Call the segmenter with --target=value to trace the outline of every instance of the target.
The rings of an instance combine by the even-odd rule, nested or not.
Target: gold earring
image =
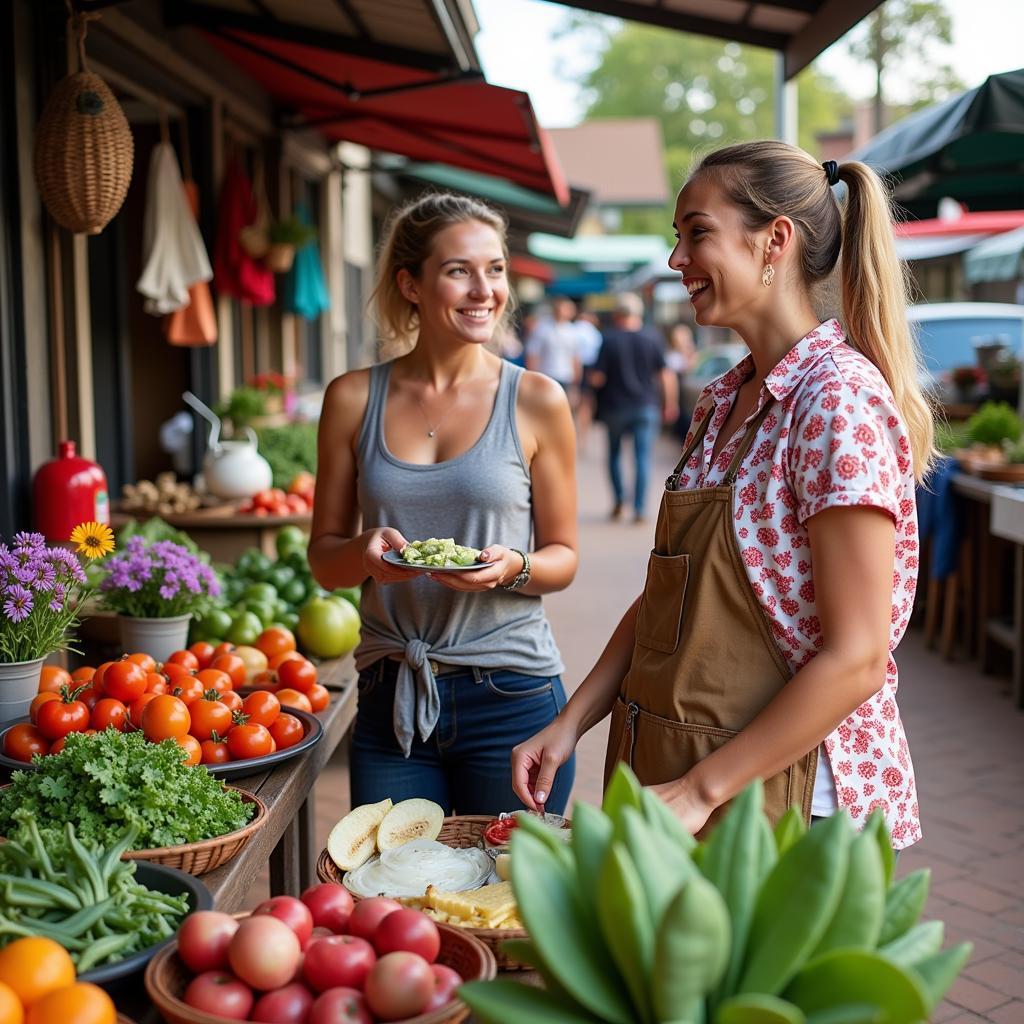
[[[762,274],[762,283],[764,287],[770,287],[773,281],[775,275],[774,266],[769,262],[768,253],[766,250],[765,259],[765,263]]]

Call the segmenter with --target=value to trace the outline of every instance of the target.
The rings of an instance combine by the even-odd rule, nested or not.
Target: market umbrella
[[[966,204],[970,210],[1024,209],[1024,69],[990,76],[982,85],[919,111],[890,126],[850,156],[884,172],[894,183],[896,201],[916,217],[935,217],[939,199],[948,196]]]

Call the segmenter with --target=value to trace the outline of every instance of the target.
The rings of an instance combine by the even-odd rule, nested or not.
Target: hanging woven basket
[[[62,226],[76,233],[98,234],[120,209],[131,181],[134,150],[133,139],[126,117],[110,89],[102,79],[86,69],[84,47],[85,21],[82,17],[78,26],[80,60],[83,70],[66,77],[56,85],[46,104],[36,130],[34,154],[34,172],[41,198],[52,217]]]

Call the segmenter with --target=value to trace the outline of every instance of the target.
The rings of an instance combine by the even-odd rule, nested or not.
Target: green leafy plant
[[[271,466],[274,486],[286,489],[300,472],[307,471],[315,474],[317,465],[317,425],[313,423],[293,423],[280,427],[266,428],[258,431],[260,452]]]
[[[266,414],[267,409],[266,396],[266,391],[253,387],[243,387],[235,388],[231,393],[227,401],[219,404],[216,410],[218,415],[230,419],[235,431],[242,430],[255,419]]]
[[[19,826],[18,810],[23,809],[33,818],[50,854],[58,859],[67,851],[66,824],[72,824],[79,839],[85,844],[108,847],[117,843],[129,826],[137,827],[134,849],[170,846],[212,838],[240,829],[251,819],[251,805],[244,804],[236,791],[229,790],[205,770],[196,770],[183,762],[184,751],[172,740],[150,744],[140,732],[125,734],[111,728],[93,735],[70,733],[61,753],[37,758],[35,771],[14,771],[10,786],[0,792],[0,836],[10,836]]]
[[[483,1024],[583,1024],[600,1020],[612,1024],[908,1024],[926,1021],[971,954],[970,943],[941,951],[945,929],[940,921],[917,922],[927,896],[930,872],[921,869],[893,882],[894,853],[880,810],[875,812],[858,835],[842,811],[808,829],[794,808],[772,830],[762,810],[763,794],[759,780],[740,795],[707,840],[697,845],[665,805],[620,764],[606,792],[603,810],[579,803],[574,807],[571,845],[541,822],[525,814],[512,838],[511,881],[530,939],[506,943],[507,951],[539,972],[545,987],[535,988],[504,980],[466,984],[458,992]]]
[[[315,240],[317,236],[317,230],[312,225],[304,223],[294,216],[272,224],[269,230],[269,239],[272,244],[286,244],[301,248]]]
[[[1024,464],[1024,441],[1019,441],[1015,442],[1003,441],[1003,451],[1006,462],[1015,465]]]
[[[991,401],[983,404],[967,422],[967,434],[972,443],[998,445],[1005,440],[1016,441],[1020,438],[1024,425],[1018,415],[1008,403]]]

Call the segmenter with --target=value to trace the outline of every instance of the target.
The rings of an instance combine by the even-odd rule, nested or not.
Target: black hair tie
[[[822,165],[827,177],[829,186],[833,187],[839,182],[838,163],[833,160],[827,160]]]

